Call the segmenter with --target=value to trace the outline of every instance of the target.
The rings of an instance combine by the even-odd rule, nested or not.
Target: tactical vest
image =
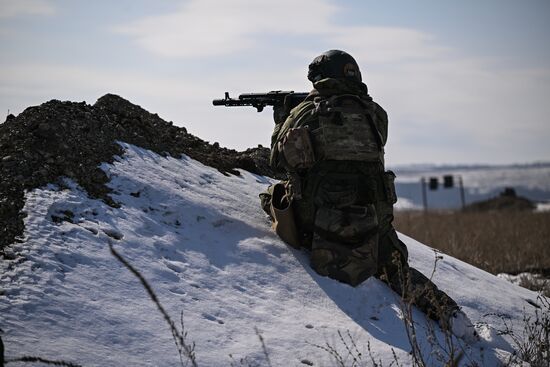
[[[304,242],[311,245],[311,266],[319,273],[355,285],[376,273],[378,262],[378,244],[380,229],[388,219],[396,199],[393,181],[395,177],[392,172],[384,172],[383,146],[384,140],[381,131],[387,122],[377,117],[380,107],[371,101],[352,94],[342,94],[329,97],[318,96],[299,107],[291,116],[276,149],[283,155],[283,164],[289,173],[295,215],[299,227],[305,235]]]
[[[319,126],[311,131],[316,160],[339,160],[372,162],[381,161],[383,157],[382,137],[378,131],[374,121],[373,112],[369,109],[369,105],[357,96],[348,94],[335,96],[324,100],[320,99],[314,100],[315,108],[313,114],[318,116]]]
[[[352,94],[342,94],[325,99],[318,97],[313,100],[314,108],[310,111],[310,115],[298,121],[298,125],[288,131],[279,148],[282,152],[287,164],[291,170],[309,169],[318,161],[355,161],[379,163],[384,163],[383,139],[375,123],[376,116],[371,104]]]

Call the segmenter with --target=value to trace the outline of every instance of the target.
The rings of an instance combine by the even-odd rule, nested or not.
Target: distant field
[[[505,272],[514,274],[527,271],[543,273],[546,278],[550,277],[550,212],[475,212],[471,213],[459,212],[429,212],[425,214],[421,211],[396,211],[394,225],[397,230],[423,243],[494,274]]]

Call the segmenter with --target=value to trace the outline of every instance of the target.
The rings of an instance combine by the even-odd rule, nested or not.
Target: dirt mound
[[[240,174],[235,168],[241,168],[257,174],[280,178],[280,173],[274,172],[268,165],[269,150],[260,146],[241,152],[220,147],[218,143],[210,144],[188,133],[185,128],[176,126],[116,95],[108,94],[99,99],[94,105],[53,100],[38,106],[28,108],[17,117],[10,115],[0,127],[0,254],[6,255],[5,248],[23,234],[24,227],[23,220],[24,191],[54,183],[62,185],[60,177],[68,177],[74,180],[93,197],[101,199],[109,205],[118,206],[109,195],[110,191],[106,185],[108,178],[98,166],[103,162],[112,162],[115,155],[123,155],[123,150],[115,141],[121,141],[142,147],[163,155],[179,156],[185,154],[226,174]]]
[[[537,207],[533,202],[526,198],[516,195],[514,188],[507,188],[497,197],[483,201],[475,202],[465,207],[466,211],[474,212],[493,211],[511,210],[515,211],[526,210],[533,210]]]

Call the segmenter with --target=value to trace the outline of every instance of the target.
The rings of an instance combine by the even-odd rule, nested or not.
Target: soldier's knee
[[[317,247],[321,244],[314,242],[313,248],[310,255],[311,267],[319,274],[349,284],[353,286],[357,286],[368,278],[373,275],[374,264],[371,260],[353,256],[350,249],[345,249],[345,245],[337,244],[332,244],[333,246],[329,248],[330,243],[322,243],[323,247]]]
[[[336,261],[332,262],[318,263],[312,256],[312,268],[319,274],[330,278],[350,285],[354,287],[360,284],[370,277],[371,275],[369,272],[358,269],[360,271],[351,271],[345,266],[341,263]]]

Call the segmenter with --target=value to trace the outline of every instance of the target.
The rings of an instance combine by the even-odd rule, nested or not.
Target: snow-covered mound
[[[409,365],[411,348],[403,321],[399,298],[381,281],[372,278],[355,288],[318,275],[309,267],[306,253],[288,248],[270,229],[270,224],[259,206],[258,194],[270,183],[269,179],[242,171],[240,176],[228,176],[185,156],[180,159],[165,157],[131,145],[122,144],[126,154],[101,167],[109,175],[114,200],[121,204],[120,208],[109,207],[102,201],[91,198],[69,179],[63,188],[50,185],[27,193],[24,210],[26,214],[24,238],[14,248],[21,255],[13,260],[0,262],[0,325],[8,359],[26,355],[69,361],[87,366],[174,366],[180,363],[170,330],[138,280],[110,254],[109,243],[144,275],[173,319],[178,320],[181,313],[188,340],[194,341],[198,366],[230,365],[232,359],[245,365],[267,365],[264,347],[273,366],[332,366],[331,354],[319,347],[328,345],[347,355],[338,333],[350,334],[367,361],[367,343],[374,358],[388,365],[393,359],[392,348],[402,365]],[[451,295],[478,326],[483,338],[471,347],[455,339],[454,344],[465,350],[463,365],[476,361],[485,366],[495,366],[506,350],[511,352],[512,346],[494,330],[502,328],[501,316],[508,317],[511,324],[520,329],[524,312],[533,313],[536,294],[443,254],[434,276],[435,283]],[[419,342],[429,363],[434,366],[442,365],[425,331],[434,327],[440,342],[444,340],[438,326],[417,310],[413,310]],[[434,265],[434,250],[402,235],[409,248],[411,265],[430,275]]]

